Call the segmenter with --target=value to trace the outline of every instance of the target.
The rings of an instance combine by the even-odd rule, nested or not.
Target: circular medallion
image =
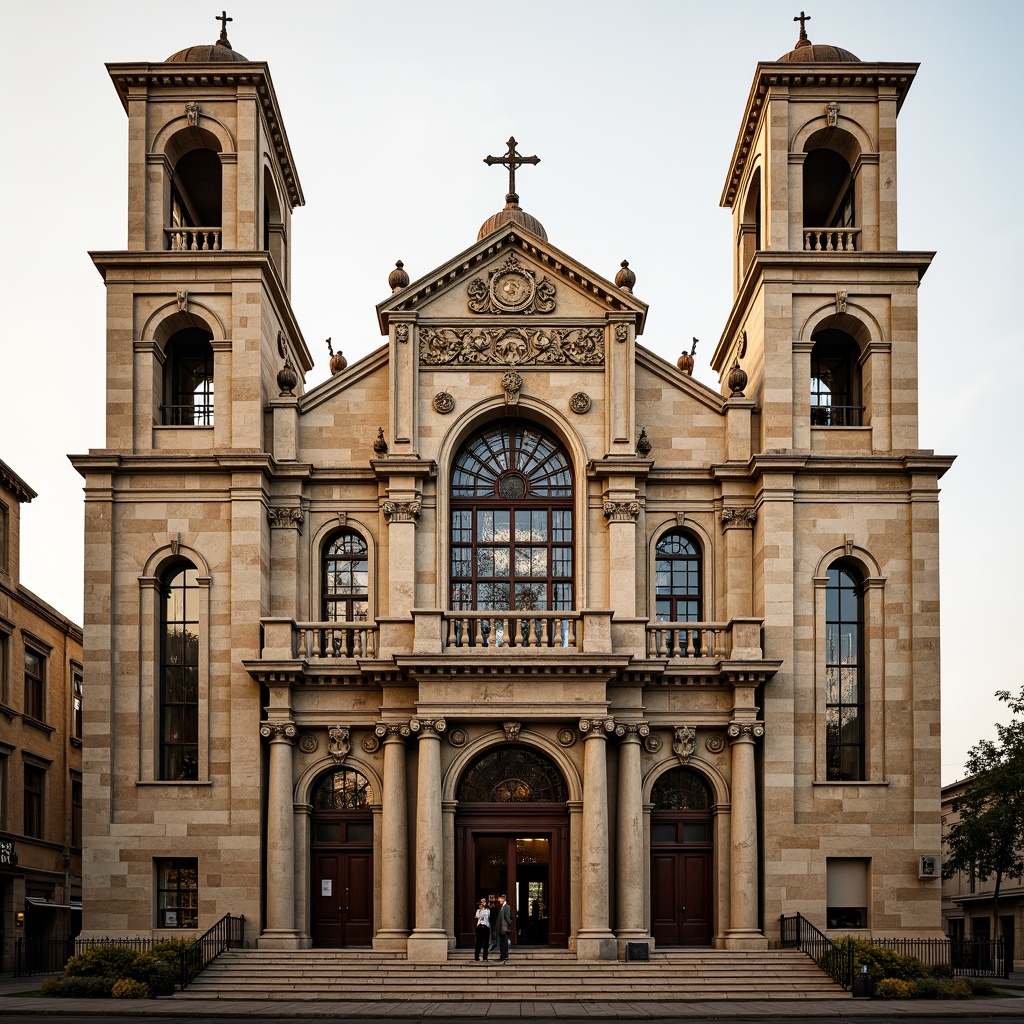
[[[592,406],[592,400],[585,392],[577,392],[572,394],[569,400],[569,406],[570,410],[577,414],[583,414],[589,411]]]
[[[361,744],[362,749],[368,753],[373,753],[379,748],[380,742],[376,735],[370,734],[363,737]]]
[[[502,309],[510,311],[518,311],[530,305],[534,298],[535,290],[535,282],[531,276],[518,270],[506,270],[496,274],[491,278],[490,285],[491,296],[495,305]]]
[[[316,751],[318,747],[318,742],[315,736],[307,733],[300,738],[299,747],[301,751],[308,754]]]
[[[450,393],[443,391],[435,395],[433,401],[433,406],[436,411],[441,414],[447,414],[452,412],[455,407],[455,399]]]
[[[708,751],[714,754],[721,753],[725,747],[725,739],[720,735],[714,734],[705,739],[705,746]]]
[[[448,732],[448,738],[451,745],[458,747],[464,746],[468,739],[468,735],[465,729],[461,728],[454,728]]]
[[[562,746],[567,747],[571,746],[575,743],[576,737],[575,731],[569,728],[564,728],[558,732],[557,740]]]
[[[521,474],[514,472],[510,472],[500,478],[496,488],[497,493],[502,497],[514,499],[518,499],[524,497],[527,492],[527,482],[525,477]]]
[[[650,753],[657,753],[662,748],[663,742],[661,738],[652,734],[645,739],[644,743],[646,750]]]

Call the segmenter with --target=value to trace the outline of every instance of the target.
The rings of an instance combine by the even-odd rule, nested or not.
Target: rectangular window
[[[83,733],[82,726],[83,694],[83,674],[77,670],[73,672],[72,687],[72,739],[82,740]]]
[[[831,929],[854,928],[859,929],[868,927],[868,887],[870,858],[827,858],[826,864],[827,886],[827,927]]]
[[[45,770],[37,765],[25,763],[24,768],[24,801],[23,834],[30,838],[43,838],[43,820],[45,777]]]
[[[9,510],[6,504],[0,501],[0,571],[9,572],[9,529],[10,521]]]
[[[196,928],[198,924],[198,858],[156,859],[157,895],[157,928]]]
[[[82,849],[82,780],[75,778],[71,778],[71,787],[72,817],[71,821],[72,831],[71,843],[72,847],[78,849]]]
[[[45,695],[46,657],[26,647],[24,657],[24,711],[25,715],[39,722],[45,721]]]
[[[10,634],[4,630],[0,629],[0,703],[7,705],[10,701],[9,684],[9,668]]]

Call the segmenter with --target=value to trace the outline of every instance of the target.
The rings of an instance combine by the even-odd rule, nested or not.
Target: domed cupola
[[[225,62],[248,62],[248,58],[233,50],[226,34],[226,23],[234,19],[226,16],[226,11],[215,19],[222,22],[220,36],[214,44],[203,44],[187,47],[174,53],[166,59],[165,63],[202,63]]]
[[[860,62],[859,58],[848,50],[828,44],[812,44],[807,35],[805,27],[805,22],[812,19],[801,11],[800,15],[792,20],[800,22],[800,34],[794,49],[778,58],[776,62],[810,62],[819,63]]]
[[[541,160],[538,156],[522,157],[515,151],[517,143],[513,136],[509,138],[507,154],[500,157],[490,156],[483,159],[487,165],[501,164],[509,168],[509,189],[507,194],[505,208],[485,220],[478,233],[478,242],[487,235],[508,223],[516,224],[547,242],[547,234],[542,224],[535,217],[521,209],[515,187],[515,169],[524,164],[537,164]]]

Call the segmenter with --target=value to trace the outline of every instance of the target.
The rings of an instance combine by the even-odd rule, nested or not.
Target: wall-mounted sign
[[[321,879],[321,896],[331,896],[332,894],[333,879]]]
[[[15,844],[13,840],[0,840],[0,866],[10,866],[16,864],[17,860],[15,852]]]

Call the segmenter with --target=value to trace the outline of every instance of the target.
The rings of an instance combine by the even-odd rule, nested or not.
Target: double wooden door
[[[372,850],[338,848],[333,850],[315,849],[311,859],[311,933],[314,947],[330,947],[371,946],[373,931],[373,906],[372,901],[373,883]]]
[[[651,932],[658,946],[710,946],[713,933],[712,906],[712,850],[652,849],[651,861]]]

